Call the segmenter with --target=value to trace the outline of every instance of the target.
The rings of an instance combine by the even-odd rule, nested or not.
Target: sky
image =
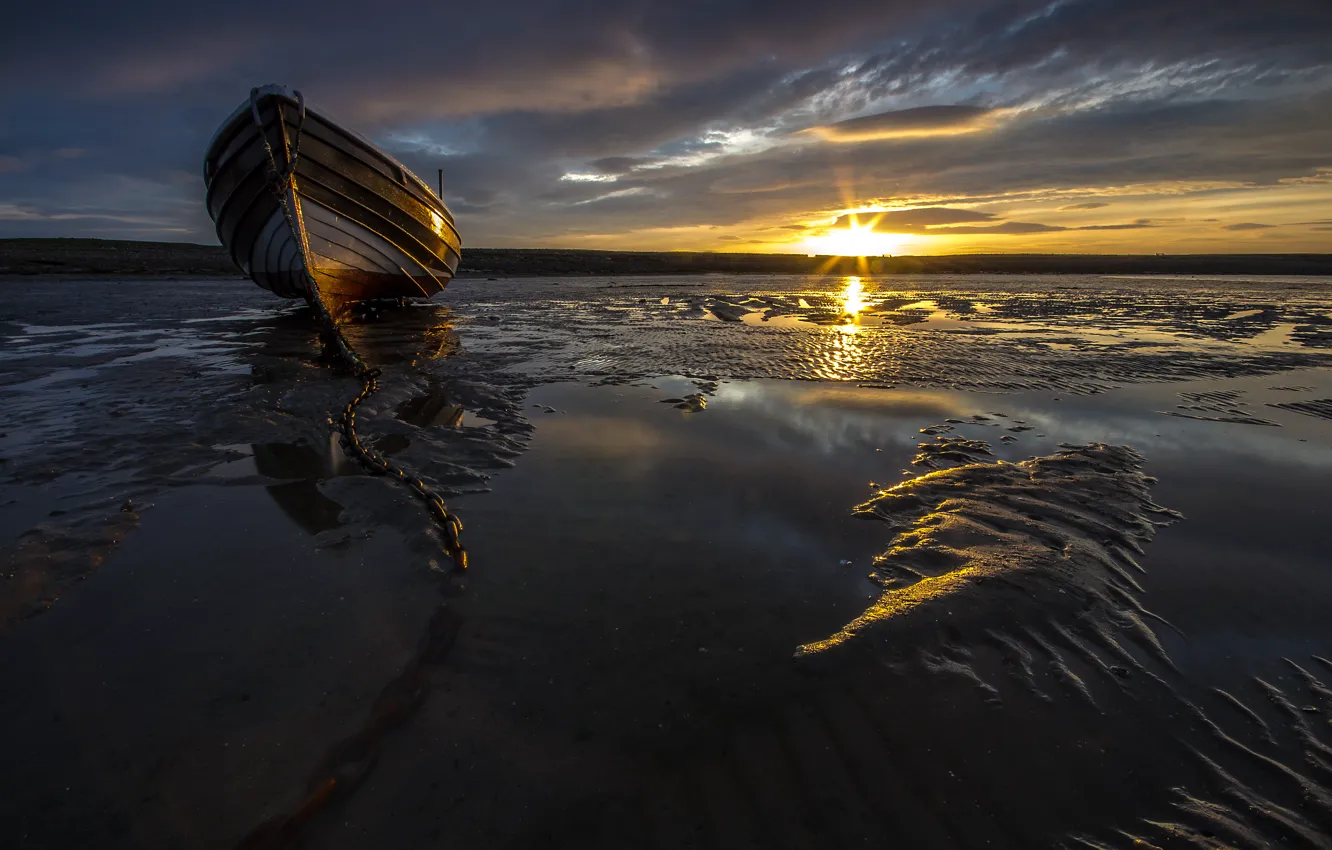
[[[486,4],[412,0],[388,4],[233,1],[223,5],[160,0],[66,0],[9,7],[0,30],[0,236],[77,236],[217,242],[203,204],[202,157],[212,133],[254,86],[275,81],[300,89],[311,104],[378,143],[434,186],[438,169],[466,246],[885,254],[984,252],[1332,252],[1332,0],[749,0],[496,0]]]

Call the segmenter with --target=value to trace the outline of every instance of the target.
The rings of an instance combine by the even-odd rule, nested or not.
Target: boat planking
[[[284,298],[321,297],[336,315],[353,302],[384,298],[429,297],[442,290],[455,274],[461,255],[461,240],[452,214],[430,188],[404,165],[367,140],[305,104],[299,92],[271,84],[257,89],[216,131],[204,159],[206,205],[222,245],[245,274],[262,287]],[[318,288],[316,294],[306,291],[311,282]]]

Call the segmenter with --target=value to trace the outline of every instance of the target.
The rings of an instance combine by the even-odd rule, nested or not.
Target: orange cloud
[[[827,141],[842,143],[958,135],[980,132],[997,126],[1012,111],[960,105],[937,105],[885,112],[809,128],[801,132],[819,137]]]

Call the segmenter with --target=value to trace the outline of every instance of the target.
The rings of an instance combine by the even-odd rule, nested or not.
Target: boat
[[[239,268],[258,285],[281,297],[320,301],[333,317],[345,314],[356,301],[432,296],[444,288],[456,272],[461,256],[461,240],[453,217],[439,196],[400,162],[369,141],[306,104],[301,93],[280,85],[257,87],[214,134],[204,159],[205,202],[219,239]]]

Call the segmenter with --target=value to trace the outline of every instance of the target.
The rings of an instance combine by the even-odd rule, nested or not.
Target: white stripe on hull
[[[303,297],[304,291],[304,279],[299,250],[282,209],[278,208],[272,214],[256,240],[251,254],[249,274],[258,284],[280,296],[291,298]]]

